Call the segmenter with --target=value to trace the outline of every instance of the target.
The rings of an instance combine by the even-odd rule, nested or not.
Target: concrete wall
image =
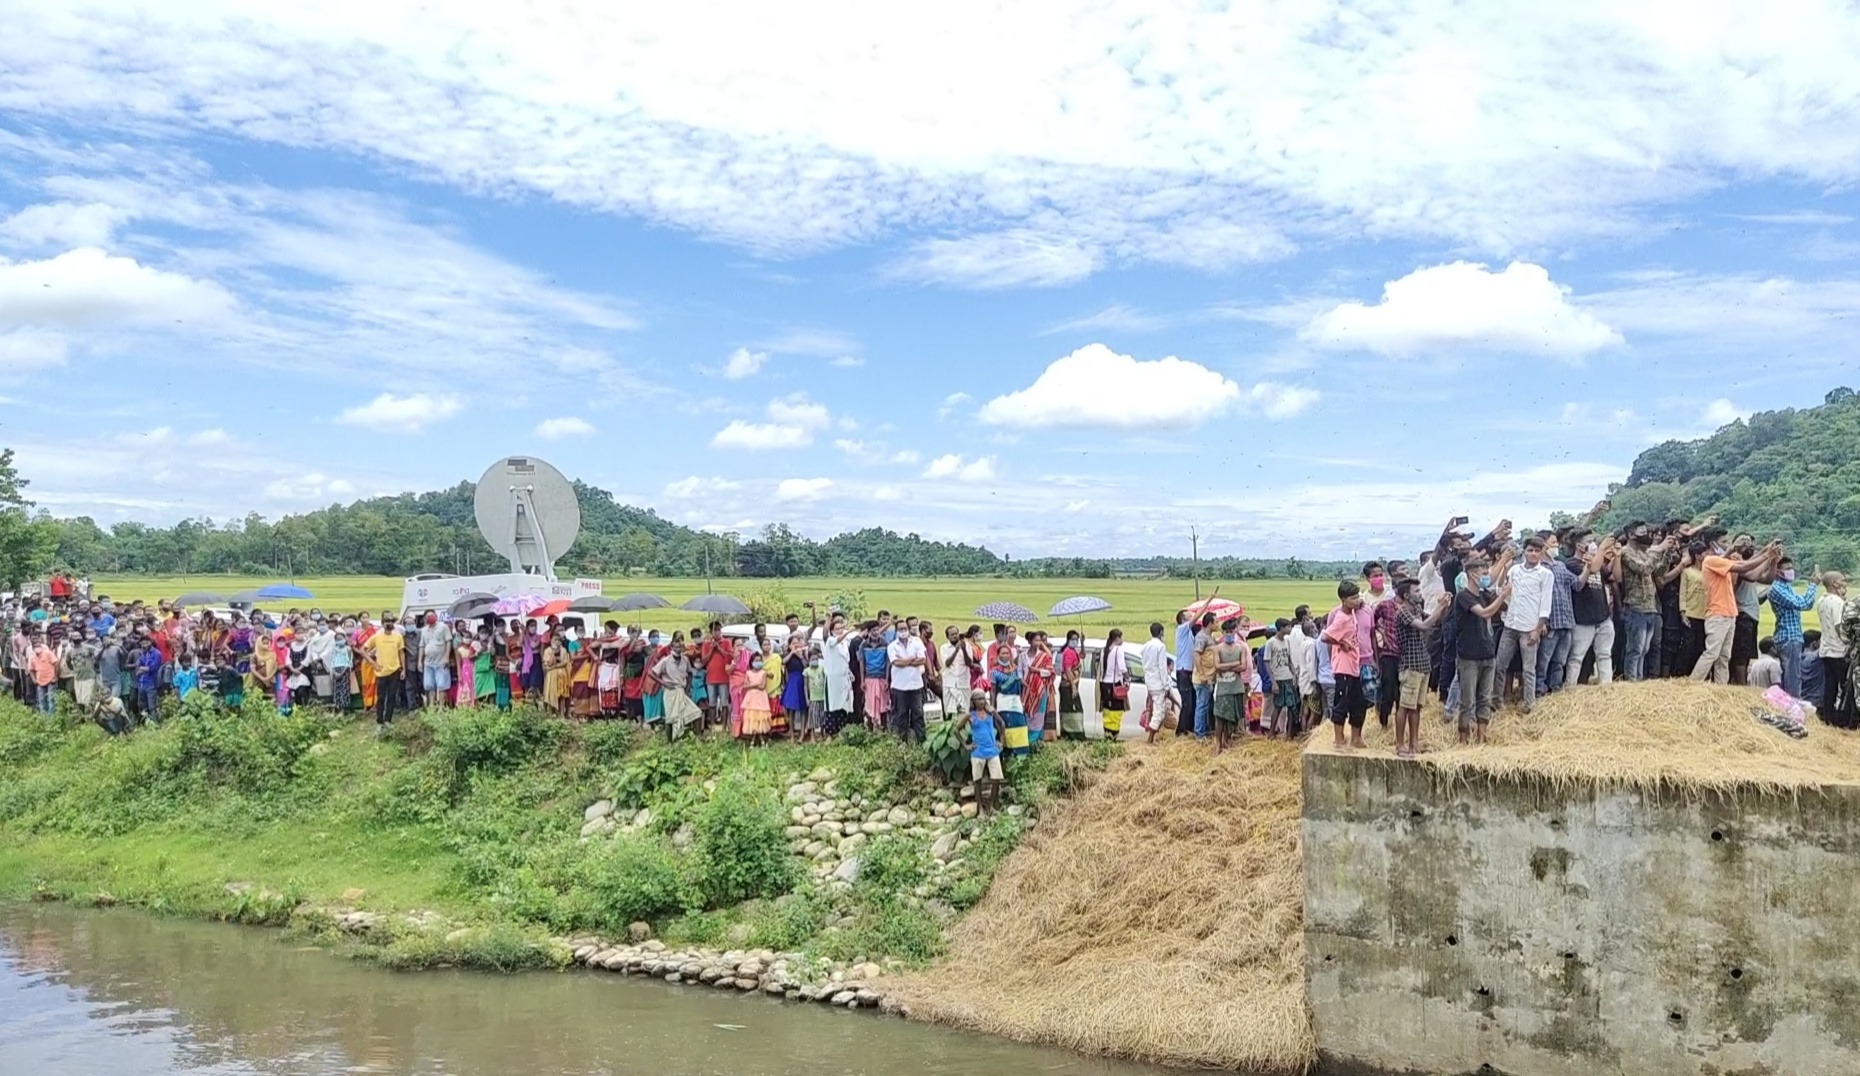
[[[1310,1002],[1325,1070],[1531,1076],[1851,1076],[1860,1073],[1860,786],[1837,786],[1795,797],[1763,793],[1689,798],[1527,782],[1450,779],[1424,764],[1381,758],[1307,754],[1303,765],[1303,840]]]

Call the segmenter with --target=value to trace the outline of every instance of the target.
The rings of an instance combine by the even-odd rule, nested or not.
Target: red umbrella
[[[1187,606],[1184,611],[1190,614],[1191,619],[1198,620],[1206,613],[1214,614],[1217,624],[1231,617],[1243,617],[1245,613],[1244,607],[1238,603],[1228,599],[1211,597]]]
[[[559,615],[567,611],[571,603],[571,599],[562,598],[551,601],[535,609],[530,615],[535,617],[544,618]]]

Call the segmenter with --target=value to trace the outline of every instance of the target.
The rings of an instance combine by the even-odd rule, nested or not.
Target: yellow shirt
[[[1688,566],[1682,570],[1680,582],[1680,603],[1683,615],[1689,619],[1704,620],[1706,613],[1706,595],[1702,570],[1695,566]]]
[[[403,663],[403,638],[400,634],[381,631],[371,637],[367,644],[370,653],[374,660],[377,676],[396,674],[401,670]]]

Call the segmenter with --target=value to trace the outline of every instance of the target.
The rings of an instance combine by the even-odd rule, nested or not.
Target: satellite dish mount
[[[580,509],[571,484],[552,465],[533,457],[508,457],[492,465],[477,484],[474,500],[474,514],[480,531],[488,544],[508,559],[512,573],[540,576],[555,581],[554,559],[571,548],[579,533]]]

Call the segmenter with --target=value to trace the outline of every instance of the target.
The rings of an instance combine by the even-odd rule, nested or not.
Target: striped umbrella
[[[493,605],[492,612],[500,616],[527,616],[548,603],[542,597],[532,594],[520,594],[505,597],[499,600]]]
[[[1028,607],[1005,601],[984,604],[976,609],[974,615],[985,619],[1015,623],[1029,623],[1037,621],[1038,617]]]
[[[1107,611],[1113,608],[1110,602],[1094,596],[1082,595],[1064,599],[1051,606],[1048,616],[1057,617]]]

